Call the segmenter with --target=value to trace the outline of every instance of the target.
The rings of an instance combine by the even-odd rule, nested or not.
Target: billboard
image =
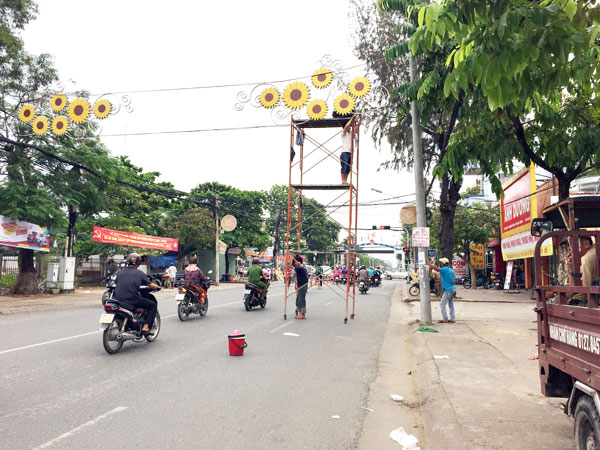
[[[158,249],[170,251],[178,251],[178,239],[174,238],[166,238],[146,235],[109,229],[97,226],[94,226],[92,240],[96,242],[100,242],[137,247]]]
[[[0,245],[48,252],[50,245],[50,233],[49,229],[27,222],[12,219],[4,216],[0,216]]]
[[[537,204],[535,168],[533,163],[529,168],[522,169],[503,186],[503,195],[501,199],[501,241],[502,253],[504,261],[533,257],[536,244],[539,238],[530,235],[530,225],[533,218],[537,217]],[[551,240],[547,240],[541,250],[542,256],[552,255],[553,249]]]
[[[485,264],[484,245],[480,244],[470,243],[470,261],[474,269],[485,269]]]

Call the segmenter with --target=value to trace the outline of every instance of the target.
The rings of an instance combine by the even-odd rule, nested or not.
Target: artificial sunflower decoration
[[[279,92],[273,88],[266,88],[261,92],[259,100],[261,105],[265,108],[269,109],[272,108],[278,104],[280,96]]]
[[[345,93],[340,95],[335,99],[334,104],[334,109],[338,114],[342,115],[349,115],[353,111],[355,103],[354,98],[347,93]]]
[[[19,117],[22,122],[27,123],[31,122],[34,118],[35,114],[35,109],[32,105],[28,104],[24,104],[20,109],[19,113]]]
[[[52,125],[52,132],[58,136],[63,135],[67,132],[69,122],[65,116],[58,116],[53,120]]]
[[[296,81],[289,84],[288,85],[283,92],[283,100],[286,106],[291,109],[299,109],[303,107],[307,102],[310,96],[310,91],[308,87],[305,83]]]
[[[329,86],[332,81],[333,77],[332,71],[327,68],[321,67],[314,72],[311,78],[312,84],[317,88],[325,88]]]
[[[47,131],[48,127],[48,121],[45,117],[41,116],[37,116],[33,121],[32,124],[32,128],[33,132],[37,135],[42,135]]]
[[[86,120],[89,115],[90,111],[90,107],[89,103],[86,99],[82,98],[78,98],[70,103],[68,110],[68,116],[70,120],[74,123],[81,123]]]
[[[358,77],[350,82],[349,86],[349,90],[350,94],[356,98],[361,98],[368,94],[371,86],[369,80],[365,77]]]
[[[111,113],[112,107],[111,103],[105,99],[101,99],[96,101],[93,108],[94,114],[98,119],[104,119]]]
[[[314,120],[319,120],[324,118],[327,112],[327,105],[324,100],[319,99],[315,99],[308,104],[307,109],[307,113],[309,117]]]
[[[51,107],[53,111],[57,112],[62,110],[66,107],[67,103],[67,98],[64,94],[58,93],[53,95],[50,101]]]

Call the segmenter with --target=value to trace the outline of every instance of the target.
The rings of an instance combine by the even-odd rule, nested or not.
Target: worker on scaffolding
[[[350,118],[344,127],[341,134],[342,142],[341,153],[340,157],[341,165],[341,184],[348,184],[348,177],[351,170],[352,164],[352,138],[353,140],[352,126],[353,118]]]

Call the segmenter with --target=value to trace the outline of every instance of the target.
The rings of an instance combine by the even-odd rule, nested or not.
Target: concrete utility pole
[[[416,199],[417,227],[426,227],[426,207],[424,177],[423,171],[424,169],[422,148],[421,131],[418,114],[416,100],[412,100],[411,105],[412,127],[414,168]],[[432,324],[430,291],[429,286],[429,272],[427,263],[428,259],[428,248],[418,248],[417,251],[419,255],[419,274],[421,314],[421,322],[426,325]],[[415,60],[412,56],[410,59],[410,77],[412,83],[416,78],[416,64]],[[420,257],[424,253],[424,258]]]
[[[219,211],[220,201],[217,195],[215,202],[215,223],[216,227],[215,250],[215,275],[216,285],[219,286],[220,284],[220,257],[219,259],[220,253],[220,225],[219,214],[218,209]]]

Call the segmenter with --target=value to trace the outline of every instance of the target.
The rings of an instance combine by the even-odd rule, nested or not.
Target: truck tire
[[[581,450],[596,449],[600,448],[600,415],[597,410],[592,398],[587,395],[583,395],[577,403],[574,415],[574,433],[576,446],[577,450]]]

